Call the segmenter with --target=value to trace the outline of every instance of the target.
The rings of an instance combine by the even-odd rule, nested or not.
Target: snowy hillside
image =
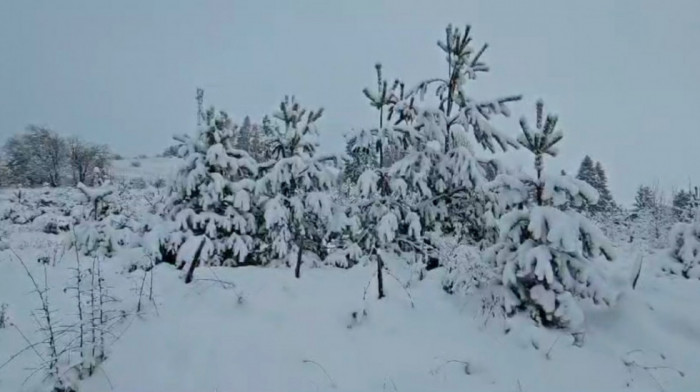
[[[98,258],[111,294],[118,298],[119,315],[110,331],[114,336],[105,362],[94,376],[80,382],[80,392],[95,392],[109,390],[126,392],[173,391],[420,391],[433,390],[534,391],[575,390],[686,391],[700,387],[700,375],[694,371],[700,346],[700,313],[693,311],[700,297],[697,281],[665,276],[660,269],[665,253],[647,256],[637,289],[625,288],[612,308],[584,307],[586,318],[584,345],[578,348],[569,332],[538,328],[526,316],[506,320],[493,303],[493,289],[476,290],[467,297],[448,295],[442,288],[445,269],[430,270],[421,281],[397,259],[387,267],[395,273],[385,281],[386,299],[376,300],[376,283],[371,266],[342,270],[331,268],[305,268],[301,279],[295,279],[289,268],[198,268],[192,285],[183,285],[180,271],[163,263],[149,273],[139,269],[130,273],[129,265],[149,263],[147,247],[123,247],[113,258]],[[38,216],[33,224],[15,224],[3,220],[3,249],[0,253],[0,302],[6,305],[7,322],[0,332],[0,364],[20,353],[0,370],[0,391],[34,391],[42,381],[41,373],[31,374],[43,361],[26,343],[43,340],[32,314],[40,303],[31,290],[31,282],[16,256],[21,257],[43,286],[44,265],[36,261],[49,256],[47,272],[51,308],[60,324],[73,319],[76,305],[71,292],[61,289],[73,285],[76,251],[68,247],[72,233],[46,234]],[[55,216],[84,207],[80,193],[73,189],[25,191],[27,200],[61,199],[61,205],[52,206]],[[172,161],[147,160],[141,167],[123,167],[119,173],[131,179],[141,176],[157,177]],[[639,253],[623,242],[614,272],[624,281]],[[14,192],[2,191],[2,209],[13,208]],[[132,201],[150,190],[129,190],[134,196],[122,196]],[[81,262],[89,269],[94,258],[81,255]],[[135,312],[141,297],[141,312]]]
[[[129,180],[135,178],[141,178],[147,181],[153,181],[159,179],[167,179],[172,177],[176,173],[178,162],[177,158],[156,157],[154,158],[137,158],[116,160],[112,162],[111,167],[112,173],[116,179],[120,179]]]

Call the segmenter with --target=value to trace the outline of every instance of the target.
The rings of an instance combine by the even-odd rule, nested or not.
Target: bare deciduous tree
[[[45,127],[30,125],[25,132],[11,137],[6,143],[4,147],[7,163],[7,167],[12,181],[29,185],[38,185],[46,183],[54,187],[61,185],[62,174],[66,159],[66,148],[65,141],[56,133]]]
[[[102,173],[112,157],[107,146],[91,144],[85,142],[76,137],[66,139],[47,128],[38,126],[30,125],[25,132],[15,135],[8,139],[4,146],[3,169],[2,182],[28,186],[35,186],[45,184],[55,187],[63,185],[67,182],[65,178],[68,171],[72,176],[72,183],[75,185],[81,182],[93,186],[95,169],[100,168]]]
[[[73,184],[83,183],[89,185],[93,185],[94,180],[93,176],[95,167],[103,169],[109,164],[110,156],[108,147],[103,145],[92,145],[84,142],[76,137],[68,139],[68,157],[72,176]]]

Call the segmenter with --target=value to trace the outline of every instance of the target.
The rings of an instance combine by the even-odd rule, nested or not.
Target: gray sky
[[[559,114],[565,134],[560,156],[551,165],[574,172],[585,152],[605,164],[615,197],[626,202],[632,199],[636,184],[658,180],[663,187],[686,186],[689,179],[700,183],[700,133],[697,126],[700,115],[700,56],[696,47],[700,40],[700,4],[696,0],[650,1],[635,0],[543,1],[392,0],[198,1],[1,0],[0,5],[0,140],[23,129],[29,122],[49,126],[62,134],[75,134],[92,141],[110,144],[114,150],[128,155],[161,152],[173,134],[193,131],[195,123],[194,89],[198,86],[205,88],[207,101],[239,117],[248,113],[255,118],[273,110],[284,94],[294,93],[303,103],[327,108],[322,130],[324,147],[337,152],[342,148],[342,134],[350,128],[371,125],[375,117],[360,91],[374,82],[373,65],[379,59],[390,77],[399,76],[409,82],[446,73],[442,57],[435,45],[447,23],[472,24],[475,40],[491,44],[486,57],[493,71],[474,85],[475,96],[482,99],[521,92],[527,99],[514,107],[514,119],[498,123],[504,131],[517,135],[517,116],[533,114],[533,100],[543,97],[549,109]]]

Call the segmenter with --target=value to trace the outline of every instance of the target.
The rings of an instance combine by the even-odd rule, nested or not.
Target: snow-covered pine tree
[[[446,58],[446,77],[429,79],[420,83],[395,105],[405,123],[418,129],[424,139],[435,146],[432,158],[435,170],[429,175],[432,180],[429,184],[432,192],[434,206],[426,209],[421,214],[424,222],[431,230],[453,234],[470,243],[480,243],[489,237],[490,229],[493,223],[491,194],[481,189],[488,177],[501,170],[498,162],[488,155],[499,151],[507,151],[509,147],[518,148],[518,142],[494,128],[490,122],[494,116],[510,116],[508,104],[522,99],[519,95],[509,96],[485,101],[479,100],[467,94],[467,83],[490,70],[482,57],[489,45],[474,46],[469,25],[463,31],[448,24],[445,33],[445,39],[437,43]],[[431,92],[438,101],[437,107],[432,107],[424,97]],[[478,155],[476,148],[478,144],[488,156]]]
[[[249,152],[258,162],[263,162],[266,158],[266,143],[262,134],[262,130],[259,124],[252,124],[251,126],[250,133]]]
[[[673,193],[672,203],[675,219],[681,222],[688,222],[692,216],[692,209],[690,208],[692,199],[692,193],[681,189],[681,190]]]
[[[633,225],[632,230],[634,238],[638,238],[651,245],[656,248],[663,248],[666,244],[666,234],[672,227],[674,218],[672,206],[667,205],[665,198],[658,184],[652,186],[643,185],[639,187],[635,196],[633,215]]]
[[[334,231],[343,221],[343,216],[331,198],[331,191],[336,185],[338,170],[335,166],[338,160],[335,156],[317,154],[319,130],[316,123],[322,115],[322,109],[314,111],[305,109],[292,97],[286,97],[280,105],[280,111],[273,116],[283,124],[270,144],[272,161],[260,167],[263,174],[257,182],[256,191],[264,211],[263,255],[268,258],[265,263],[295,265],[295,277],[300,278],[300,269],[303,262],[317,263],[323,260],[327,254],[326,243]]]
[[[177,254],[176,262],[179,269],[185,269],[185,282],[191,282],[195,268],[199,265],[234,266],[251,263],[250,255],[253,250],[256,224],[252,209],[257,163],[246,151],[234,148],[235,134],[237,127],[225,112],[211,108],[204,114],[203,123],[194,139],[186,137],[181,138],[180,155],[185,159],[173,185],[168,209],[179,230],[169,236],[167,249]]]
[[[510,210],[501,217],[499,223],[500,241],[486,252],[485,258],[502,269],[502,282],[506,289],[505,307],[508,314],[512,315],[518,311],[529,311],[534,320],[546,326],[563,327],[576,332],[582,327],[583,314],[573,297],[589,298],[596,302],[611,303],[605,277],[595,268],[599,258],[614,260],[612,247],[603,234],[592,222],[569,206],[575,207],[586,201],[594,204],[598,196],[596,190],[586,182],[563,175],[544,174],[544,155],[557,156],[556,144],[562,139],[562,132],[556,129],[557,117],[549,114],[544,119],[543,102],[537,102],[536,130],[531,129],[525,119],[521,119],[522,135],[517,139],[534,157],[536,176],[532,177],[524,173],[513,175],[502,174],[496,177],[491,186],[503,198],[500,205]]]
[[[377,167],[379,163],[376,152],[365,149],[356,149],[357,140],[354,135],[348,136],[346,147],[346,154],[349,159],[345,164],[343,171],[343,182],[351,186],[354,186],[363,172],[368,169]]]
[[[81,252],[86,255],[95,255],[100,254],[109,257],[113,256],[117,243],[120,242],[119,230],[115,228],[121,225],[118,218],[120,207],[108,199],[113,193],[114,189],[107,184],[94,188],[88,187],[82,183],[78,183],[76,188],[81,191],[85,197],[88,204],[83,212],[82,216],[78,216],[79,223],[74,226],[74,246]]]
[[[269,139],[272,139],[279,131],[278,127],[275,126],[272,122],[269,115],[265,115],[262,120],[261,125],[263,136]]]
[[[272,144],[276,139],[278,134],[281,132],[278,124],[274,124],[268,115],[265,115],[260,125],[254,124],[255,136],[253,137],[255,146],[255,153],[254,155],[259,162],[265,162],[272,159]]]
[[[469,26],[463,31],[447,26],[445,40],[437,43],[447,57],[447,78],[434,78],[422,82],[412,89],[406,89],[404,83],[395,80],[391,88],[382,75],[381,65],[377,65],[377,90],[364,89],[371,105],[379,111],[378,128],[358,131],[350,140],[354,152],[378,155],[378,167],[366,170],[359,178],[356,189],[359,199],[361,227],[358,243],[367,257],[377,264],[378,296],[383,298],[382,272],[387,254],[399,252],[410,252],[426,261],[430,258],[431,236],[445,232],[465,235],[475,243],[485,238],[490,214],[489,196],[482,188],[487,182],[488,169],[494,170],[495,165],[490,160],[477,157],[474,150],[475,143],[489,152],[517,146],[517,142],[493,128],[488,121],[493,115],[509,116],[508,103],[518,100],[520,96],[512,96],[490,101],[477,101],[466,94],[466,81],[477,77],[479,73],[488,71],[488,67],[481,59],[487,45],[478,49],[473,46]],[[437,107],[424,97],[429,93],[437,99]],[[392,151],[400,151],[397,157],[392,158]]]
[[[488,153],[507,150],[509,146],[518,148],[517,142],[493,127],[489,122],[493,116],[509,116],[508,103],[519,100],[521,96],[510,96],[488,101],[479,101],[466,93],[467,82],[488,71],[490,67],[481,59],[488,45],[474,47],[469,26],[462,31],[449,25],[446,29],[445,39],[438,42],[438,46],[445,55],[447,63],[446,77],[438,77],[425,80],[412,89],[405,89],[403,82],[395,81],[391,89],[381,75],[381,67],[376,68],[379,74],[377,90],[373,92],[366,88],[364,92],[373,107],[379,109],[380,125],[377,130],[363,131],[365,137],[371,135],[369,148],[377,151],[382,167],[393,165],[389,160],[398,151],[398,162],[403,161],[404,169],[412,160],[404,161],[406,157],[415,156],[416,151],[420,151],[425,178],[424,189],[419,191],[432,200],[433,206],[424,205],[417,211],[425,227],[432,231],[453,233],[472,242],[481,242],[486,236],[490,218],[489,195],[484,193],[481,187],[487,180],[488,175],[496,172],[497,166],[494,160],[478,155],[475,148],[477,144]],[[385,123],[392,121],[388,129]],[[397,133],[400,137],[390,136]],[[416,136],[411,136],[407,129]]]
[[[696,206],[692,219],[688,222],[679,222],[674,225],[669,236],[669,253],[673,261],[670,265],[664,266],[664,270],[672,274],[679,275],[689,279],[700,279],[700,212]]]

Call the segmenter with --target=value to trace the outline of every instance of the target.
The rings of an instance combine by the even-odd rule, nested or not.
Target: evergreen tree
[[[355,149],[357,142],[356,138],[352,136],[348,138],[346,148],[346,154],[348,158],[343,171],[343,182],[352,185],[356,184],[359,177],[365,170],[379,166],[377,154],[370,150],[366,149]]]
[[[633,237],[640,238],[646,242],[657,248],[664,247],[666,243],[666,235],[672,227],[674,219],[673,207],[667,203],[658,185],[653,186],[647,186],[643,185],[638,188],[635,198],[633,219]]]
[[[487,46],[478,49],[472,46],[469,26],[463,31],[447,26],[445,39],[437,44],[447,57],[448,78],[434,78],[422,82],[412,89],[406,89],[404,83],[395,80],[391,88],[382,75],[381,65],[377,65],[377,90],[364,89],[364,93],[378,112],[378,128],[360,131],[351,138],[351,150],[359,154],[370,154],[378,157],[378,165],[361,174],[355,190],[359,199],[357,213],[363,229],[358,236],[357,243],[367,257],[377,265],[378,297],[384,297],[382,278],[387,255],[397,252],[409,252],[423,260],[430,258],[431,237],[446,232],[464,231],[476,242],[484,238],[490,216],[489,196],[483,188],[487,181],[487,169],[495,170],[496,165],[488,159],[476,156],[473,145],[477,144],[487,151],[505,150],[510,146],[517,146],[517,142],[492,127],[489,121],[493,116],[509,116],[507,104],[521,98],[515,95],[490,101],[478,101],[467,95],[465,85],[467,81],[488,70],[488,66],[480,60]],[[435,94],[438,104],[436,108],[429,99],[424,99],[429,92]]]
[[[690,222],[693,218],[696,210],[700,203],[700,194],[697,187],[693,190],[681,190],[673,194],[672,205],[675,219],[682,222]]]
[[[272,165],[263,169],[264,173],[257,184],[256,192],[260,197],[260,202],[264,210],[264,232],[265,244],[262,251],[270,263],[281,263],[295,266],[295,276],[299,278],[302,263],[306,261],[313,264],[321,262],[327,255],[326,242],[336,229],[340,230],[344,221],[342,213],[334,203],[330,193],[336,183],[337,170],[334,166],[337,162],[336,157],[317,155],[319,132],[316,123],[322,114],[322,110],[311,111],[304,108],[293,98],[286,97],[280,106],[280,110],[274,117],[283,123],[283,131],[279,132],[271,143]]]
[[[664,266],[664,270],[672,274],[682,276],[688,279],[700,279],[700,216],[696,205],[693,215],[692,220],[688,222],[679,222],[674,225],[669,235],[670,255],[673,261],[669,266]]]
[[[679,191],[674,193],[673,196],[672,202],[674,213],[675,218],[679,221],[686,222],[691,218],[692,209],[691,208],[693,194],[682,189]]]
[[[262,162],[266,159],[265,154],[266,147],[261,128],[258,124],[251,124],[250,130],[249,147],[249,152],[258,162]]]
[[[254,244],[253,238],[256,228],[255,219],[252,212],[254,181],[258,165],[246,151],[234,148],[235,133],[237,128],[225,112],[216,112],[212,107],[204,115],[203,123],[195,138],[181,138],[180,155],[185,159],[171,190],[169,210],[179,230],[169,236],[167,247],[169,251],[176,254],[177,268],[186,270],[185,281],[190,283],[195,268],[199,265],[224,265],[235,266],[249,263]]]
[[[616,204],[613,199],[611,192],[609,190],[607,176],[600,162],[596,162],[595,169],[596,179],[594,187],[599,193],[599,198],[598,202],[595,206],[596,210],[607,214],[610,213],[616,209]]]
[[[273,123],[268,115],[265,115],[262,120],[258,135],[259,143],[259,162],[264,162],[272,159],[272,145],[280,131],[279,126]]]
[[[499,220],[500,235],[499,242],[487,251],[485,258],[502,270],[502,281],[506,288],[506,312],[511,315],[519,311],[528,311],[533,319],[546,326],[564,327],[580,333],[584,315],[573,298],[591,298],[595,302],[611,302],[604,277],[595,269],[595,260],[601,257],[608,260],[613,260],[613,249],[600,230],[584,216],[567,206],[578,207],[585,201],[594,204],[597,198],[596,190],[584,181],[564,175],[548,175],[544,173],[544,155],[557,156],[556,144],[562,139],[562,132],[556,129],[557,117],[553,115],[544,116],[543,103],[538,101],[536,115],[536,129],[532,130],[525,119],[521,119],[522,135],[518,138],[519,143],[534,155],[536,176],[532,177],[523,172],[516,175],[500,174],[491,185],[502,198],[500,205],[508,210]]]
[[[637,190],[635,197],[634,205],[634,209],[639,212],[640,211],[651,210],[655,208],[656,202],[655,198],[654,193],[651,187],[643,185],[640,185]]]
[[[616,205],[609,190],[607,176],[600,162],[595,163],[587,154],[582,161],[577,174],[576,178],[580,180],[584,181],[595,188],[599,195],[598,203],[591,205],[585,204],[579,209],[594,213],[610,213],[616,209]]]
[[[265,137],[269,139],[272,139],[278,130],[276,128],[268,115],[263,116],[262,125],[262,132]]]
[[[593,187],[596,182],[597,173],[593,161],[588,154],[586,155],[582,161],[579,168],[576,178],[587,183]]]
[[[470,25],[462,31],[449,25],[446,30],[445,39],[438,42],[438,46],[445,55],[447,63],[447,78],[433,78],[422,82],[404,94],[403,85],[399,83],[398,94],[394,94],[391,111],[398,113],[398,122],[419,130],[425,142],[431,143],[433,170],[428,183],[433,199],[434,207],[422,209],[421,216],[426,226],[432,231],[452,233],[470,242],[479,243],[488,238],[489,228],[492,224],[492,203],[489,192],[485,192],[482,185],[500,170],[500,164],[489,155],[498,151],[507,151],[509,147],[518,148],[518,143],[492,126],[490,122],[493,117],[511,115],[507,104],[519,100],[521,96],[509,96],[487,101],[478,100],[466,93],[467,82],[487,72],[490,67],[481,59],[488,46],[484,44],[480,47],[473,46]],[[423,99],[431,92],[439,103],[436,109],[432,104],[432,99]],[[474,146],[481,146],[486,155],[482,155]]]
[[[251,141],[252,135],[251,130],[252,126],[249,116],[246,116],[243,121],[237,132],[236,137],[236,148],[246,151],[250,153],[251,151]]]

